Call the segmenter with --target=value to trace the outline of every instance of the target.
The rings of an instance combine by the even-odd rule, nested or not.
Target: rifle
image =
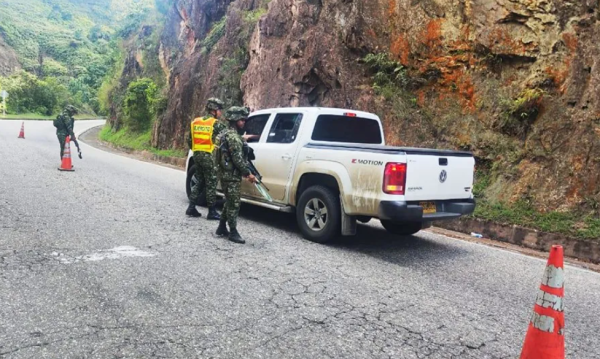
[[[77,140],[74,135],[70,137],[72,138],[72,140],[75,145],[77,149],[79,158],[82,159],[82,155],[81,152],[80,147]]]
[[[253,175],[254,175],[258,182],[254,183],[254,184],[257,189],[266,200],[270,202],[273,202],[273,200],[271,196],[270,196],[268,192],[270,191],[266,185],[262,182],[262,177],[254,165],[251,161],[248,161],[249,165],[249,169],[252,174]]]
[[[248,167],[252,175],[254,175],[258,182],[254,184],[257,189],[266,200],[270,202],[274,202],[272,198],[269,194],[270,189],[262,182],[262,177],[261,175],[252,162],[252,160],[255,160],[254,150],[250,147],[244,141],[243,151],[246,155],[248,162]]]

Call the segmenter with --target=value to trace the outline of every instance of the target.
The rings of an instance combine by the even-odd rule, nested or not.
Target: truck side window
[[[382,139],[380,128],[380,124],[375,120],[365,118],[334,115],[320,115],[317,119],[311,139],[315,141],[320,141],[350,143],[373,144],[382,144]]]
[[[270,116],[270,114],[263,114],[265,115],[260,115],[249,117],[245,125],[245,130],[246,134],[252,135],[256,135],[261,136],[263,131]],[[248,142],[258,142],[258,138],[253,140],[249,140]]]
[[[296,139],[303,115],[301,114],[289,114],[278,114],[275,119],[271,128],[267,141],[269,143],[293,143]]]

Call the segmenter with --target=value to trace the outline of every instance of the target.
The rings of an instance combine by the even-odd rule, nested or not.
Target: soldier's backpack
[[[58,115],[54,121],[53,119],[53,123],[54,127],[58,129],[64,126],[61,115]]]
[[[233,168],[233,164],[231,162],[229,152],[229,147],[226,139],[226,135],[228,131],[226,130],[219,134],[215,142],[217,145],[214,151],[215,160],[219,167],[224,170],[230,170]]]

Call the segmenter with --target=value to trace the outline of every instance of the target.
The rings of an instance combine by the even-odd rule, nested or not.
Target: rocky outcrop
[[[232,103],[242,101],[254,109],[278,106],[334,106],[360,109],[378,113],[385,122],[388,142],[399,145],[432,146],[471,150],[477,155],[478,166],[489,169],[491,183],[486,193],[489,197],[509,201],[523,200],[535,203],[542,210],[571,209],[576,207],[597,208],[600,201],[600,89],[599,4],[595,0],[403,0],[178,0],[173,7],[161,41],[161,62],[169,71],[169,102],[167,110],[155,126],[154,143],[161,148],[184,147],[188,121],[202,112],[203,103],[210,96],[220,96]],[[388,92],[373,87],[373,73],[360,61],[369,53],[388,53],[391,59],[404,66],[401,89]]]
[[[21,67],[16,54],[14,50],[8,45],[5,42],[0,34],[0,76],[5,76],[9,75],[14,72],[19,70]]]

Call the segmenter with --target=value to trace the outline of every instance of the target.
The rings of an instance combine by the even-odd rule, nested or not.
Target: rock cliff
[[[1,35],[0,38],[0,76],[6,76],[20,69],[20,64],[18,61],[17,56],[14,50],[9,46],[5,42]]]
[[[185,133],[190,120],[202,112],[204,100],[211,96],[219,96],[231,103],[244,103],[254,109],[276,106],[330,106],[360,109],[377,113],[384,120],[388,142],[395,145],[429,146],[470,150],[476,154],[479,166],[489,177],[485,196],[506,201],[526,200],[543,210],[563,210],[577,208],[597,209],[600,198],[600,49],[599,1],[595,0],[211,0],[177,0],[171,9],[159,46],[160,61],[168,77],[169,99],[167,109],[155,125],[153,143],[160,148],[185,147]],[[388,54],[378,59],[395,65],[393,74],[381,70],[385,65],[365,61],[368,54]]]

